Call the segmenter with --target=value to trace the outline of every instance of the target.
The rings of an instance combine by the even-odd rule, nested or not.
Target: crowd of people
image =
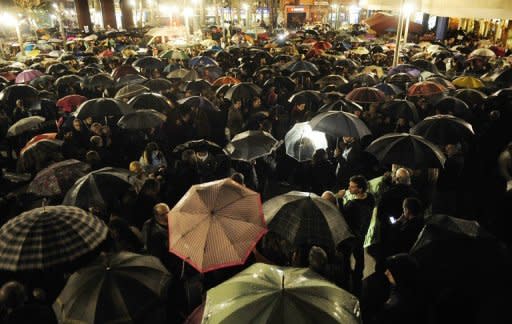
[[[45,196],[27,189],[42,171],[58,162],[71,159],[84,162],[87,172],[103,172],[107,166],[123,170],[132,177],[131,186],[118,192],[115,184],[102,183],[103,189],[115,191],[114,198],[75,203],[102,220],[110,228],[107,239],[90,253],[61,266],[37,271],[1,271],[0,316],[2,323],[57,323],[51,307],[71,274],[101,254],[125,251],[156,256],[172,276],[163,302],[138,314],[135,323],[182,323],[204,300],[207,292],[257,261],[280,266],[307,267],[360,299],[362,323],[501,323],[500,316],[506,314],[509,260],[508,256],[512,177],[512,89],[512,69],[505,53],[472,35],[448,37],[445,42],[405,44],[400,54],[400,65],[392,67],[394,45],[382,37],[369,37],[363,32],[305,30],[282,37],[229,46],[174,48],[167,50],[159,46],[145,52],[137,51],[136,39],[118,32],[88,41],[76,40],[66,53],[59,41],[52,45],[60,53],[55,59],[43,51],[37,56],[17,56],[24,63],[2,60],[0,70],[0,126],[1,133],[0,224],[5,224],[22,213],[41,206],[68,204],[73,194],[67,191]],[[168,213],[193,185],[228,178],[260,194],[263,202],[293,190],[316,194],[340,210],[352,236],[335,246],[323,246],[319,241],[295,246],[270,229],[242,265],[202,273],[169,250]],[[474,222],[496,243],[490,253],[502,256],[495,265],[480,263],[476,256],[454,276],[440,264],[436,271],[416,260],[410,249],[443,236],[436,232],[426,235],[429,220],[437,214]],[[428,139],[442,136],[442,141],[432,140],[435,153],[442,157],[442,167],[408,165],[406,157],[417,154],[413,149],[397,153],[393,162],[381,160],[368,149],[378,139],[391,133],[408,133],[427,118],[450,115],[472,130],[470,136],[461,136],[450,124],[421,135]],[[363,136],[326,134],[327,146],[313,151],[303,160],[287,151],[285,136],[295,124],[307,122],[330,111],[342,111],[363,122],[370,132]],[[263,155],[233,160],[228,152],[236,135],[246,131],[263,131],[279,143]],[[147,111],[136,118],[139,126],[128,125],[128,116]],[[463,238],[478,235],[459,228]],[[23,79],[17,77],[30,71],[36,76]],[[441,253],[442,244],[430,253]],[[52,143],[47,147],[35,147],[44,142]]]

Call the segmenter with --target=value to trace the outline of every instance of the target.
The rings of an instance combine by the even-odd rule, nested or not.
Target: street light
[[[338,4],[332,4],[331,7],[331,23],[333,19],[334,20],[334,24],[333,24],[335,29],[337,29],[338,19]]]
[[[17,34],[18,42],[20,46],[20,50],[21,50],[23,43],[23,41],[20,28],[18,19],[10,14],[4,12],[1,17],[1,23],[5,25],[6,26],[15,26],[16,34]]]
[[[190,33],[189,20],[189,16],[190,18],[193,14],[193,9],[189,7],[185,8],[184,7],[183,14],[185,18],[185,20],[186,36],[187,42],[189,39]]]
[[[415,9],[414,4],[410,3],[405,3],[403,6],[403,11],[406,18],[405,26],[404,39],[404,43],[407,43],[409,27],[410,19],[411,14],[413,13]]]

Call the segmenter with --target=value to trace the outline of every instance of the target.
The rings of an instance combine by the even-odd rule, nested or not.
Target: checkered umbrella
[[[187,262],[202,273],[235,265],[243,264],[256,244],[267,231],[265,220],[263,216],[260,198],[259,194],[229,179],[225,179],[192,186],[189,190],[169,213],[169,250]]]
[[[312,245],[318,245],[328,248],[335,248],[339,243],[353,236],[350,232],[349,227],[337,207],[333,204],[313,193],[292,191],[285,194],[272,198],[264,203],[263,208],[265,219],[269,227],[269,231],[277,234],[295,246]]]
[[[108,228],[101,220],[79,208],[66,206],[48,206],[34,209],[23,213],[12,219],[0,228],[0,269],[8,271],[41,270],[46,269],[72,261],[96,248],[107,236]]]

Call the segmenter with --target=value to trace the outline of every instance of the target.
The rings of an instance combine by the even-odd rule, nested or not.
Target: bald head
[[[155,219],[158,223],[162,225],[167,226],[168,222],[167,215],[169,213],[170,209],[168,205],[164,203],[159,203],[154,206],[153,211]]]
[[[409,185],[411,184],[410,174],[408,170],[404,168],[400,168],[396,171],[395,175],[395,179],[396,183],[400,184],[404,184]]]

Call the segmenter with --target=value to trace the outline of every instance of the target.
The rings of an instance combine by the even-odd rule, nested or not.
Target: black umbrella
[[[67,264],[94,250],[107,238],[108,228],[100,219],[85,211],[76,207],[60,206],[47,206],[27,211],[10,220],[0,228],[0,269],[10,271],[41,270],[50,269],[60,265]]]
[[[308,61],[298,60],[300,61],[294,61],[287,63],[283,65],[282,69],[294,73],[292,72],[301,71],[308,71],[314,74],[315,75],[319,75],[320,73],[318,67],[314,64]]]
[[[403,133],[390,133],[382,136],[373,141],[365,150],[373,155],[383,164],[397,164],[414,169],[429,168],[443,168],[446,159],[442,151],[436,145],[420,136]]]
[[[75,322],[90,323],[145,323],[152,313],[157,312],[163,303],[171,276],[166,269],[156,257],[136,254],[128,251],[115,254],[102,255],[91,264],[72,274],[53,306],[56,315],[61,323]]]
[[[292,95],[288,100],[291,104],[304,103],[306,104],[306,109],[308,109],[312,111],[317,111],[320,106],[322,102],[322,98],[320,92],[313,90],[302,90]]]
[[[52,75],[55,76],[59,76],[67,73],[69,70],[68,66],[62,63],[57,63],[49,66],[48,67],[46,70],[46,74]]]
[[[341,111],[327,111],[329,112],[324,112],[317,115],[309,122],[313,130],[320,131],[332,136],[339,137],[348,136],[357,138],[361,138],[367,135],[371,135],[371,132],[363,121],[353,114]]]
[[[217,112],[221,110],[213,103],[205,97],[201,96],[190,96],[192,97],[185,98],[178,100],[178,103],[183,106],[188,107],[197,107],[202,110],[209,111]]]
[[[90,117],[97,121],[103,121],[105,117],[110,116],[120,117],[124,115],[133,111],[133,110],[130,106],[119,100],[114,99],[110,98],[94,98],[86,101],[82,103],[74,113],[76,117],[83,120]]]
[[[22,118],[12,125],[9,128],[7,132],[7,137],[17,136],[26,132],[31,131],[35,131],[45,120],[45,118],[40,116],[32,116],[30,117]]]
[[[273,198],[265,202],[263,206],[263,212],[270,232],[277,234],[295,247],[318,245],[327,249],[334,250],[341,242],[353,236],[344,218],[337,207],[333,204],[312,193],[304,192],[292,191],[287,193]]]
[[[344,99],[339,99],[329,104],[325,104],[317,111],[320,112],[337,111],[341,111],[348,112],[353,114],[356,112],[361,112],[363,111],[363,107],[357,103],[347,99],[342,98]]]
[[[173,84],[172,82],[166,79],[160,78],[156,78],[158,79],[153,79],[147,80],[144,84],[144,86],[148,87],[152,92],[163,92],[168,91],[172,88]]]
[[[421,69],[421,70],[428,71],[434,74],[440,74],[440,72],[436,66],[436,65],[431,62],[427,60],[421,59],[417,59],[419,60],[412,61],[411,64]]]
[[[164,96],[160,94],[156,93],[143,93],[138,95],[137,95],[129,100],[128,103],[134,110],[148,109],[152,109],[156,110],[160,112],[165,112],[171,110],[172,108],[171,104],[168,99]]]
[[[290,77],[284,76],[277,76],[268,80],[264,83],[264,87],[267,88],[273,86],[277,88],[275,89],[282,90],[286,90],[289,92],[293,92],[297,86],[294,80],[293,81]]]
[[[394,100],[387,102],[383,105],[383,110],[387,112],[387,113],[392,119],[396,120],[399,118],[404,118],[412,122],[416,123],[420,120],[418,112],[414,103],[408,100],[400,99],[394,99]]]
[[[82,77],[86,77],[91,76],[102,73],[106,73],[103,70],[97,67],[89,66],[87,66],[83,68],[79,70],[78,70],[77,74]]]
[[[434,103],[434,108],[440,112],[438,113],[445,114],[452,114],[458,117],[467,118],[471,113],[468,105],[462,100],[455,97],[448,96],[444,96]]]
[[[149,88],[140,84],[135,84],[131,85],[127,85],[123,87],[117,91],[114,97],[116,99],[125,101],[130,99],[140,94],[150,92]]]
[[[211,153],[214,155],[226,155],[222,147],[215,143],[207,140],[202,139],[200,140],[193,140],[179,145],[174,148],[172,152],[174,154],[181,157],[181,153],[186,150],[190,149],[196,152],[206,151]]]
[[[350,59],[341,59],[334,62],[334,66],[349,69],[357,69],[359,66],[356,62]]]
[[[3,89],[0,93],[0,101],[4,109],[10,116],[14,108],[18,99],[22,100],[25,107],[29,110],[40,110],[41,104],[39,93],[34,87],[27,85],[20,84],[16,85],[10,85]]]
[[[483,104],[485,101],[487,97],[487,95],[486,95],[480,91],[475,89],[460,89],[456,91],[454,96],[459,99],[463,101],[470,107],[478,106]]]
[[[169,79],[181,79],[190,74],[191,73],[195,74],[196,76],[197,77],[192,79],[195,80],[197,78],[198,78],[197,72],[194,70],[190,70],[182,68],[179,68],[168,73],[166,77]],[[192,81],[192,80],[190,77],[188,80],[184,80],[187,81]]]
[[[480,78],[484,81],[494,83],[499,86],[502,87],[507,87],[512,86],[512,68],[508,67],[507,67],[491,72],[487,73]]]
[[[124,115],[117,123],[119,127],[127,129],[145,129],[156,128],[166,121],[166,115],[152,109],[145,109],[143,110],[138,110],[134,112]]]
[[[370,87],[376,85],[379,81],[378,76],[372,73],[361,73],[354,76],[350,79],[351,84],[356,84],[360,87]]]
[[[136,84],[144,84],[148,79],[145,77],[141,75],[137,74],[129,74],[121,77],[117,79],[115,83],[115,87],[119,89],[120,88],[127,85]]]
[[[54,85],[58,88],[68,86],[78,86],[83,80],[83,78],[77,75],[71,74],[69,75],[65,75],[60,77],[56,79]]]
[[[347,80],[343,77],[339,75],[328,75],[324,77],[315,82],[315,84],[319,86],[319,88],[323,88],[328,85],[334,85],[337,87],[347,84],[348,84],[348,80]]]
[[[42,75],[30,81],[30,85],[34,87],[39,90],[47,90],[51,89],[53,85],[55,80],[54,76],[48,75]]]
[[[114,87],[114,81],[110,75],[106,73],[101,73],[89,77],[85,77],[82,84],[85,89],[94,90],[98,88],[104,89]]]
[[[411,84],[416,82],[417,78],[407,73],[398,73],[387,77],[387,82],[396,85],[401,88],[404,89],[406,88],[407,84]]]
[[[186,91],[190,91],[194,94],[197,95],[202,93],[211,89],[212,85],[207,81],[202,79],[198,79],[194,81],[190,81],[185,84],[184,89]]]
[[[123,194],[130,189],[134,189],[138,191],[142,186],[142,182],[127,170],[107,167],[92,172],[77,180],[65,196],[62,204],[67,205],[76,206],[88,210],[92,207],[102,210],[108,209],[114,203],[119,202]]]
[[[165,65],[161,60],[155,57],[147,56],[138,59],[131,64],[135,67],[137,67],[142,69],[153,70],[155,69],[160,70],[164,70],[162,69],[166,66]]]
[[[419,135],[432,142],[439,145],[453,144],[470,139],[474,134],[472,125],[462,119],[449,115],[434,115],[426,118],[412,128],[411,127],[410,134]]]
[[[24,172],[37,171],[41,170],[47,166],[52,162],[55,162],[63,159],[60,152],[64,141],[58,140],[43,139],[29,145],[28,145],[21,150],[19,158],[17,162],[17,172]]]
[[[251,100],[252,98],[261,94],[262,90],[261,88],[254,84],[249,82],[242,82],[231,87],[225,94],[224,98],[225,98],[233,102],[240,100],[244,101],[247,100]]]
[[[256,159],[270,154],[278,147],[279,143],[271,134],[264,131],[258,131],[246,131],[235,135],[225,148],[226,151],[233,160],[240,160],[249,162]]]

